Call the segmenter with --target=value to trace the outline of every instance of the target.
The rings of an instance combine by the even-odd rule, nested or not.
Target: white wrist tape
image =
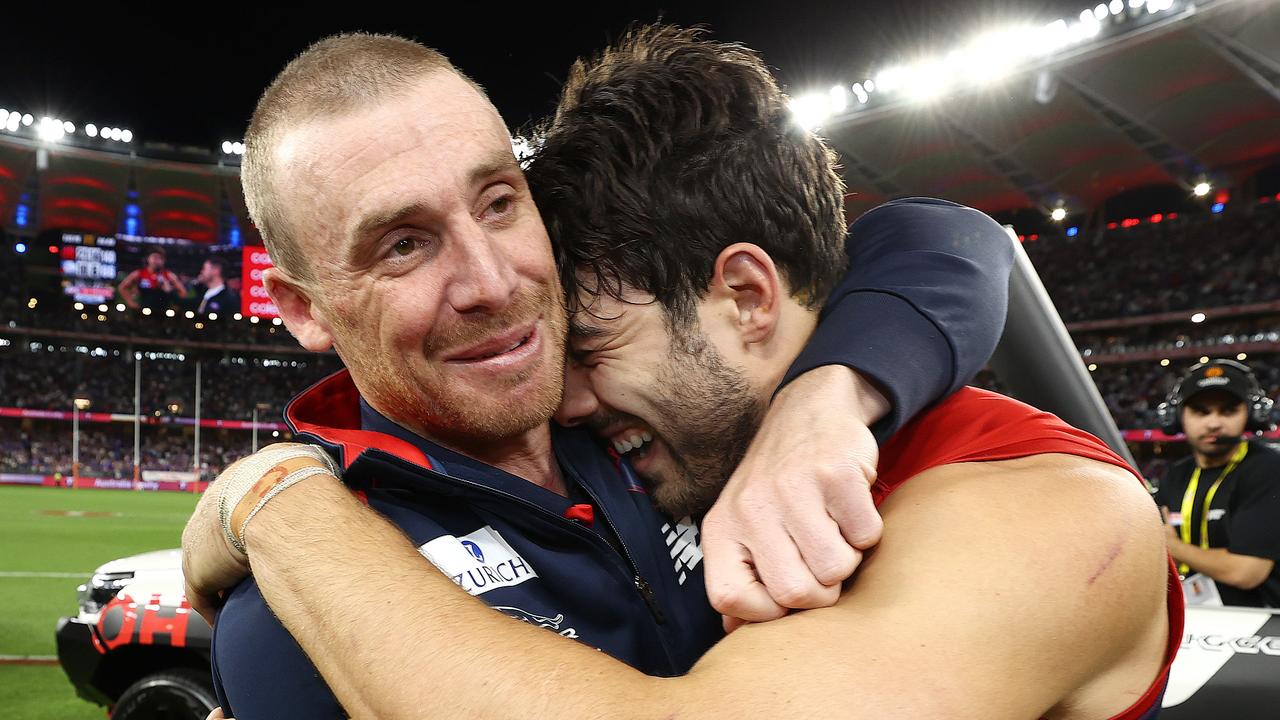
[[[218,482],[221,486],[218,498],[219,519],[225,535],[230,544],[242,553],[246,552],[243,540],[244,532],[249,520],[273,497],[288,487],[304,479],[320,474],[328,474],[340,478],[340,472],[329,455],[315,446],[299,444],[282,444],[270,446],[242,460],[222,474]],[[287,460],[304,458],[319,464],[308,465],[289,473],[276,482],[254,507],[240,524],[239,528],[232,529],[232,517],[240,503],[269,471]]]

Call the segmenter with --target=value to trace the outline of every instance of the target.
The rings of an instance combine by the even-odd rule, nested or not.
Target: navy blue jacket
[[[567,499],[415,436],[363,406],[345,371],[321,382],[291,402],[285,417],[297,435],[328,449],[345,466],[344,481],[405,531],[424,554],[467,591],[506,614],[592,645],[651,675],[683,674],[721,635],[720,620],[705,602],[698,531],[690,522],[673,522],[657,513],[626,465],[618,465],[582,432],[557,430],[553,438],[558,461],[582,497]],[[890,203],[869,212],[852,225],[848,242],[851,270],[828,301],[815,334],[786,377],[826,364],[847,364],[879,382],[893,404],[893,412],[874,428],[882,440],[925,406],[967,381],[985,364],[1002,330],[1012,256],[1009,237],[992,219],[972,209],[939,200],[911,199]],[[236,719],[340,717],[341,709],[296,643],[271,614],[252,579],[233,590],[216,623],[213,641],[214,678],[221,704]],[[579,519],[574,505],[591,505],[596,516],[590,529]]]
[[[420,551],[465,590],[508,615],[594,646],[652,675],[683,674],[722,634],[720,620],[706,601],[697,528],[690,522],[677,523],[656,512],[630,468],[615,462],[586,431],[555,428],[553,445],[568,482],[581,497],[570,499],[429,442],[397,426],[363,404],[346,370],[320,382],[290,403],[286,419],[301,438],[325,448],[344,465],[344,482],[405,531]],[[342,717],[342,710],[295,641],[274,618],[251,578],[232,591],[213,628],[213,660],[216,690],[227,715],[238,720]],[[359,579],[335,579],[334,593]]]

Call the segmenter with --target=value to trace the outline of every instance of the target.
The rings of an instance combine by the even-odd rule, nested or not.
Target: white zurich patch
[[[456,583],[474,597],[497,588],[514,586],[538,576],[529,564],[490,526],[485,526],[463,537],[447,535],[436,538],[418,547],[419,552]]]

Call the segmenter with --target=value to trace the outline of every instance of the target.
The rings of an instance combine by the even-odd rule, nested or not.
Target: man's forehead
[[[577,275],[574,297],[570,309],[570,334],[579,338],[598,338],[617,334],[625,327],[637,321],[640,316],[647,314],[646,310],[658,310],[654,296],[624,283],[611,285],[606,281],[602,283],[597,275],[579,271]]]

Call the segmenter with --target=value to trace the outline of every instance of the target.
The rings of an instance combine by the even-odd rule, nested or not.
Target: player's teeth
[[[636,434],[631,436],[629,440],[632,449],[637,449],[644,443],[640,435]]]
[[[651,433],[646,431],[646,432],[642,433],[642,438],[645,443],[650,442],[654,439]]]

